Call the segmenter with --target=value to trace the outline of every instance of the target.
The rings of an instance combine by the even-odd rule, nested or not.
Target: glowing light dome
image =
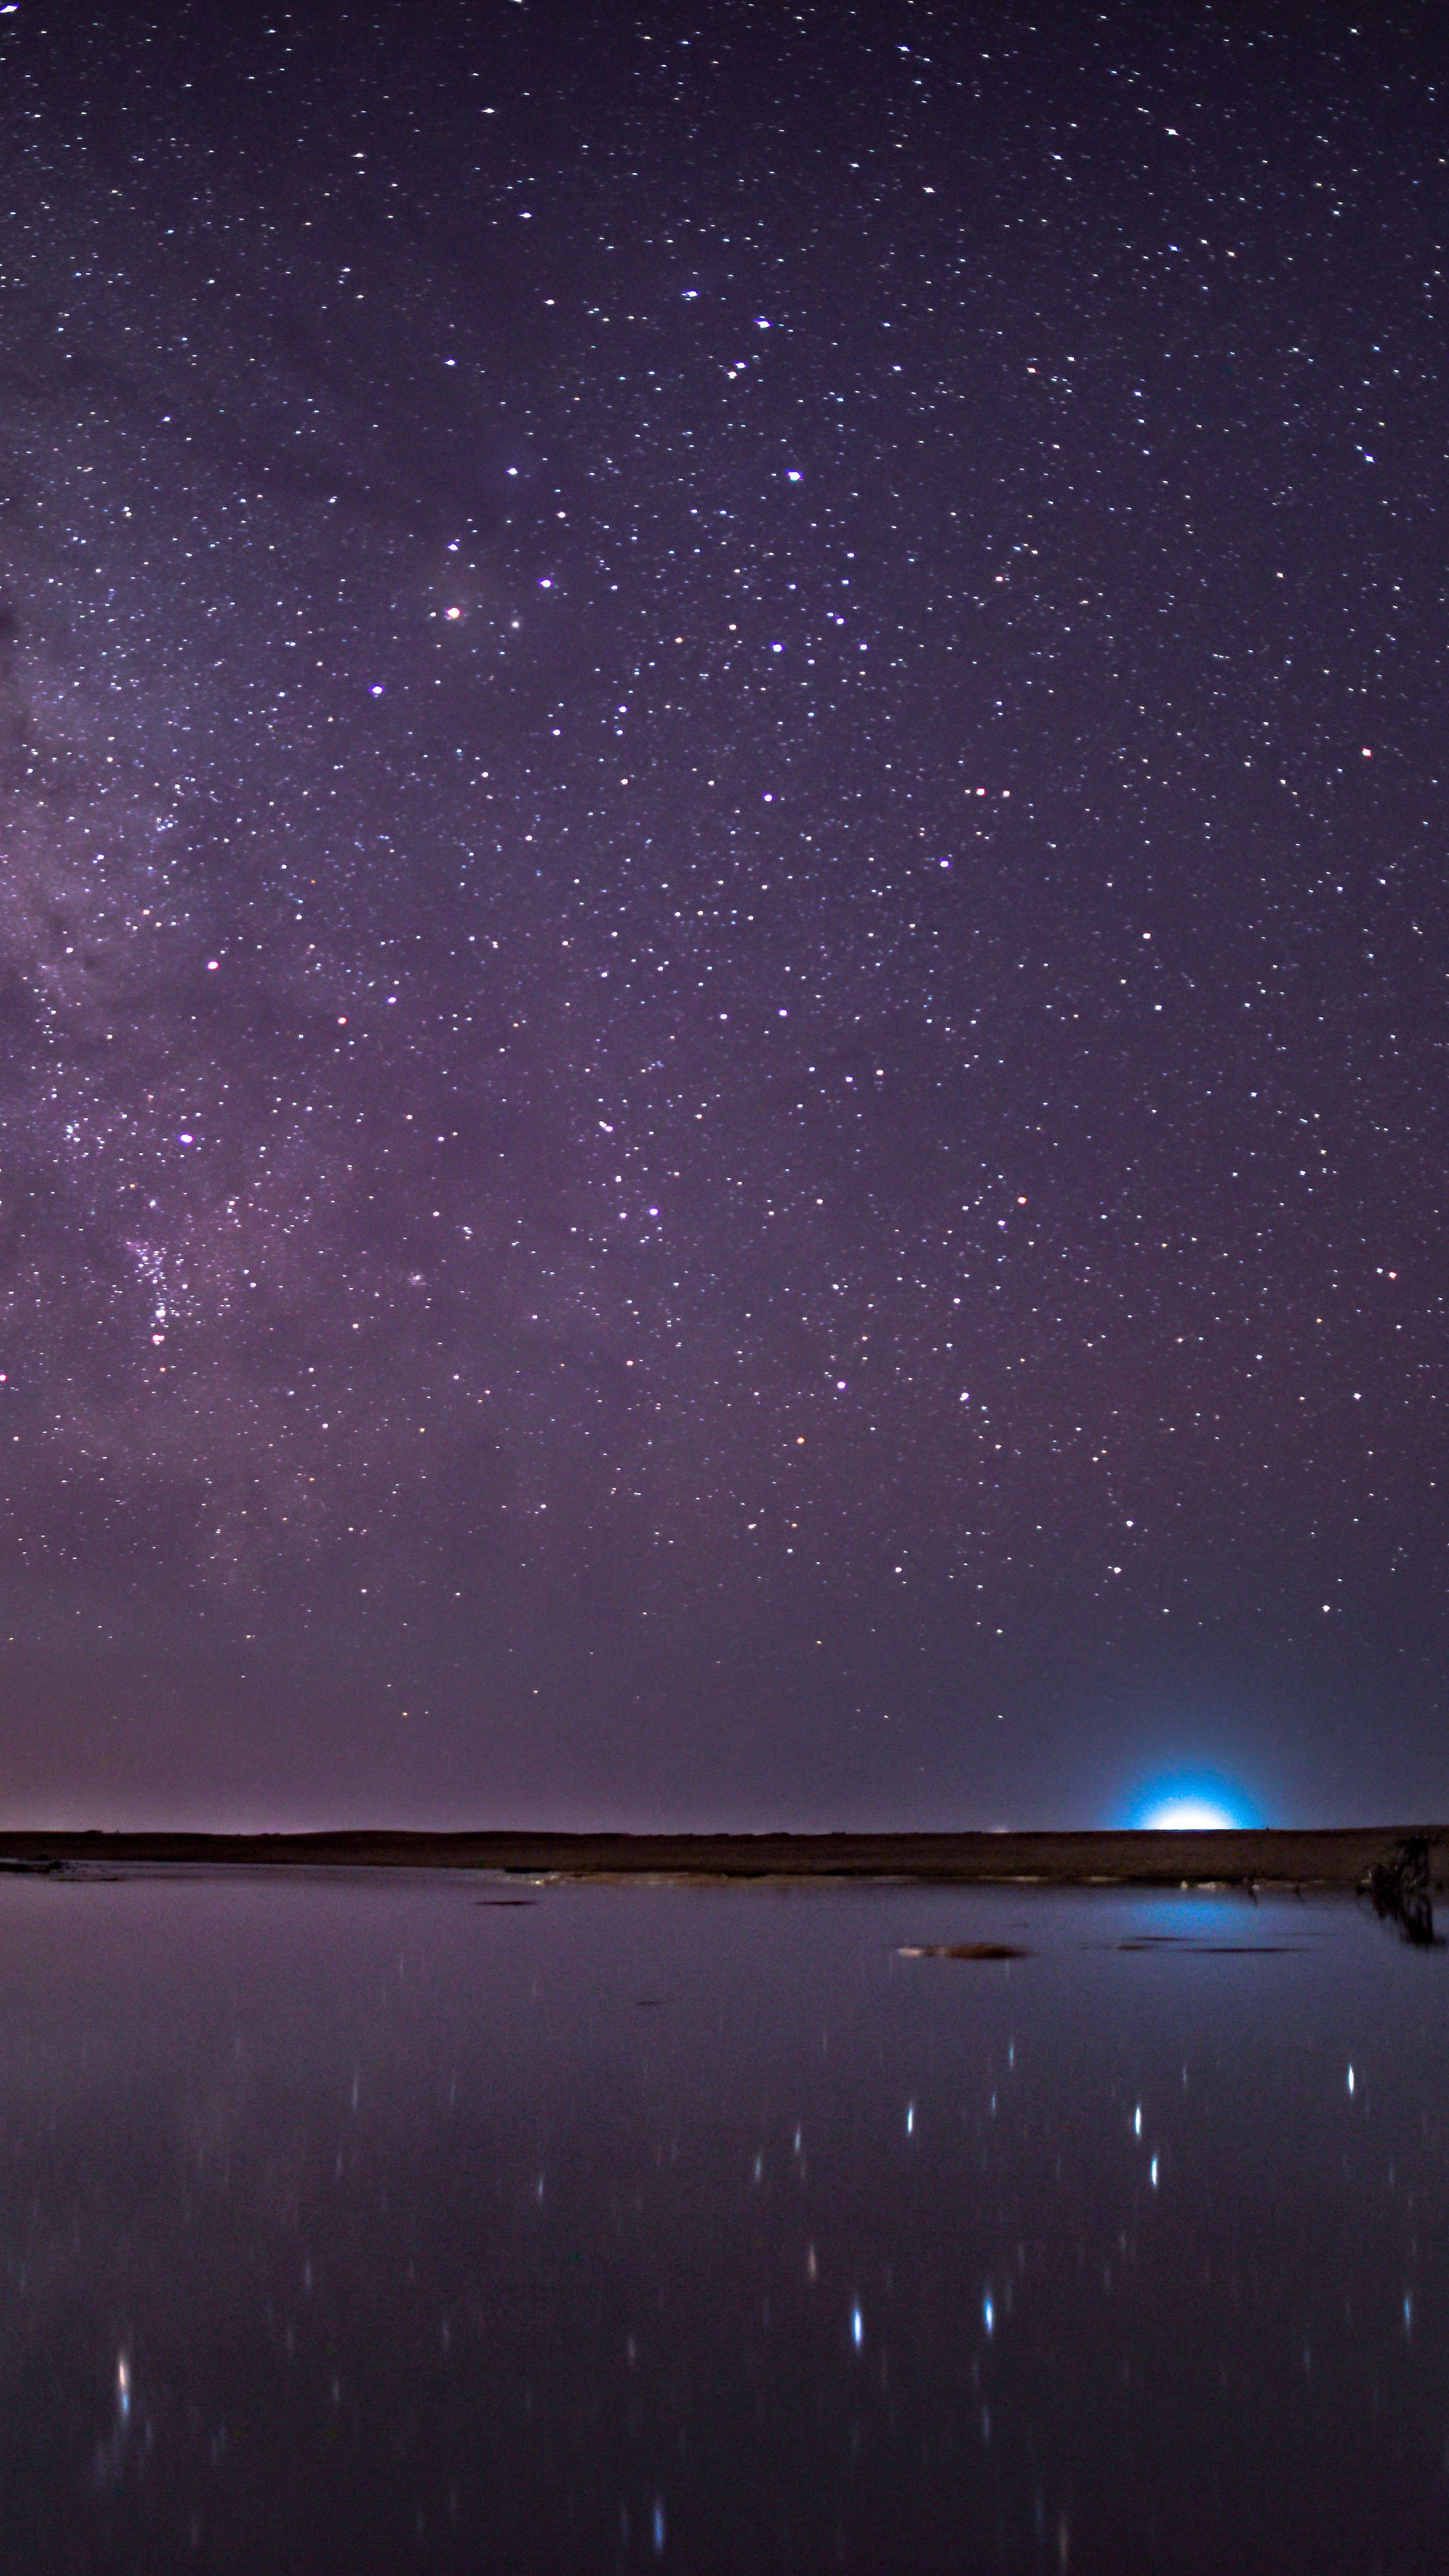
[[[1179,1771],[1176,1780],[1156,1780],[1135,1802],[1128,1820],[1146,1834],[1234,1834],[1259,1822],[1251,1804],[1229,1780],[1215,1780],[1211,1775],[1182,1778]]]
[[[1171,1794],[1155,1800],[1140,1813],[1137,1822],[1142,1829],[1165,1831],[1223,1830],[1238,1827],[1243,1820],[1217,1799],[1195,1794]]]

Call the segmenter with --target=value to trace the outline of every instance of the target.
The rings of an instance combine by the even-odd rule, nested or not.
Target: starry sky
[[[1447,118],[1435,11],[801,4],[90,9],[26,0],[0,14],[0,1082],[0,1809],[14,1823],[969,1825],[1109,1822],[1157,1774],[1213,1773],[1267,1822],[1444,1813],[1447,1706],[1444,462]]]

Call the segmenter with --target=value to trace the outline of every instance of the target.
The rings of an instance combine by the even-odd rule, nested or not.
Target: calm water
[[[1345,1904],[1066,1895],[566,1889],[510,1891],[467,1879],[148,1879],[89,1884],[0,1881],[0,2470],[6,2564],[40,2570],[450,2571],[619,2570],[1391,2570],[1443,2568],[1449,2493],[1449,1968]],[[978,1940],[1029,1949],[1008,1963],[899,1956],[903,1947]]]

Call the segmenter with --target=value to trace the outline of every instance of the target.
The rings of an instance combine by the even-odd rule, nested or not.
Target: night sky
[[[1264,1822],[1449,1811],[1446,1362],[1445,307],[1449,144],[1438,11],[775,4],[67,10],[27,0],[0,15],[0,817],[0,1456],[0,1815],[13,1822],[1023,1825],[1116,1822],[1155,1779],[1217,1776]]]

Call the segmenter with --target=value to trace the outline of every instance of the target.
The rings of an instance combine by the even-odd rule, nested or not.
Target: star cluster
[[[0,968],[7,1144],[0,1209],[0,1606],[18,1794],[199,1813],[986,1822],[1081,1815],[1151,1729],[1245,1764],[1271,1809],[1434,1798],[1444,1567],[1443,104],[1427,18],[1292,28],[1265,10],[1171,27],[1154,11],[571,9],[528,6],[273,12],[241,32],[183,13],[0,19],[5,105]]]

